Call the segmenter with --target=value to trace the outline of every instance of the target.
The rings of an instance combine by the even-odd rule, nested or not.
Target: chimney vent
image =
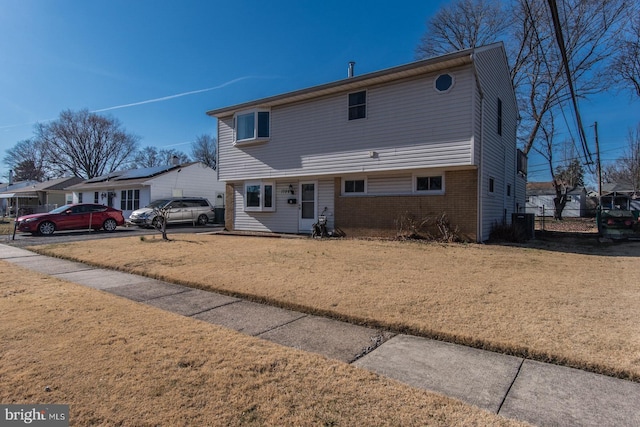
[[[350,61],[349,63],[348,70],[348,78],[352,78],[354,75],[354,69],[355,63],[354,61]]]

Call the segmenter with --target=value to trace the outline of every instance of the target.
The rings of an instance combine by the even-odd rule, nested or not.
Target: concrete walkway
[[[222,326],[284,345],[316,353],[354,365],[400,381],[415,387],[433,391],[459,399],[503,416],[542,426],[640,426],[640,384],[578,370],[418,337],[391,333],[265,305],[130,274],[96,268],[80,263],[42,256],[23,249],[0,244],[0,259],[26,268],[173,312]]]

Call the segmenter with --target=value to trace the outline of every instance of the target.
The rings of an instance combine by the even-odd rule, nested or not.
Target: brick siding
[[[463,171],[451,171],[445,173],[445,195],[432,195],[428,196],[412,195],[386,196],[363,196],[347,197],[341,196],[341,178],[335,178],[335,226],[351,237],[377,236],[382,237],[395,237],[397,233],[396,220],[402,215],[410,215],[417,219],[446,213],[452,226],[457,226],[462,237],[472,241],[476,241],[477,231],[477,170],[465,170]]]
[[[235,197],[235,189],[234,184],[226,183],[225,190],[225,229],[229,231],[234,230],[234,211],[235,205],[234,201]]]

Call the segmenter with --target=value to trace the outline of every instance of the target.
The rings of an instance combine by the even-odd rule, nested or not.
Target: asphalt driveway
[[[88,240],[97,240],[105,238],[125,237],[130,236],[147,235],[156,233],[160,236],[160,232],[153,229],[142,228],[135,226],[119,226],[113,232],[86,230],[62,231],[56,231],[54,234],[46,236],[27,233],[16,232],[15,239],[13,235],[6,235],[0,236],[0,242],[14,246],[21,247],[36,245],[52,244]],[[170,239],[172,234],[177,233],[192,233],[209,232],[222,230],[223,226],[216,224],[209,224],[205,226],[196,226],[173,225],[167,227],[167,233]]]

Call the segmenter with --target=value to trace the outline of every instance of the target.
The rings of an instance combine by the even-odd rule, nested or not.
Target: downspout
[[[484,132],[485,119],[484,121],[485,110],[484,95],[480,84],[480,80],[478,74],[475,64],[475,57],[473,53],[471,55],[472,67],[476,83],[477,91],[479,93],[481,105],[481,123],[479,143],[480,149],[480,157],[478,167],[477,194],[477,207],[478,211],[477,218],[477,228],[478,232],[476,241],[480,242],[484,241],[483,230],[483,200],[484,200],[482,191],[483,175]],[[475,112],[474,110],[473,117],[475,121]],[[475,102],[473,104],[475,107]]]

